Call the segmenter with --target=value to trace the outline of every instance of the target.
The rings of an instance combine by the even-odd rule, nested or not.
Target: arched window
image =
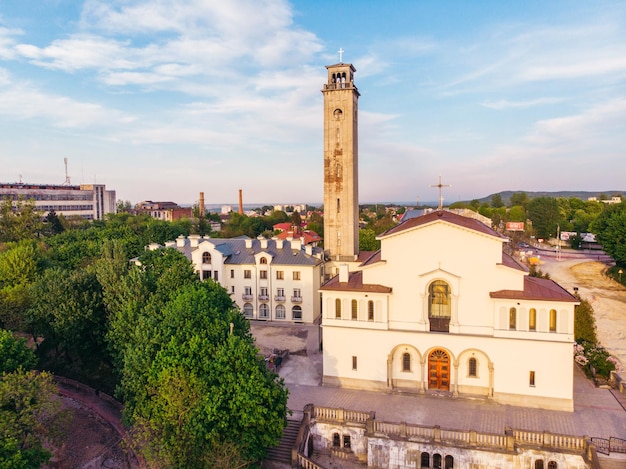
[[[530,308],[529,313],[529,330],[531,331],[535,331],[536,329],[536,309],[534,308]]]
[[[433,457],[433,468],[436,469],[441,469],[442,465],[442,458],[440,454],[434,454]]]
[[[302,310],[301,306],[297,305],[296,305],[292,307],[292,320],[301,320],[302,318]]]
[[[402,356],[402,371],[405,372],[410,372],[411,370],[411,356],[408,352],[404,352]]]
[[[277,305],[275,309],[276,319],[285,319],[286,315],[286,309],[284,305],[280,304],[278,305]]]
[[[429,288],[429,317],[451,317],[451,297],[449,285],[443,281],[434,281]]]
[[[449,323],[451,315],[451,290],[449,286],[446,282],[437,280],[430,284],[429,289],[429,312],[430,330],[438,332],[449,332]]]
[[[259,308],[260,317],[263,318],[268,318],[269,316],[269,308],[268,304],[264,303],[262,303]]]
[[[252,304],[248,303],[243,304],[243,308],[244,316],[248,317],[252,317],[253,313],[253,308]]]
[[[543,459],[539,459],[537,460],[536,460],[534,465],[534,469],[544,469],[544,463]]]
[[[341,442],[339,433],[333,433],[333,447],[340,447],[340,442]]]
[[[260,259],[260,264],[267,264],[267,258],[263,257],[261,258]]]
[[[335,301],[335,318],[341,319],[341,299],[337,298]]]
[[[557,330],[557,312],[555,309],[551,309],[549,313],[549,331],[552,332],[556,332]]]
[[[453,469],[454,467],[454,460],[453,456],[449,455],[448,454],[445,458],[445,463],[444,468],[447,469]]]
[[[472,357],[468,360],[468,375],[471,377],[477,377],[477,362],[476,358]]]
[[[353,299],[351,302],[351,319],[353,320],[357,320],[358,318],[358,303],[356,299]]]
[[[368,319],[369,321],[373,321],[374,319],[374,302],[371,300],[369,300],[368,303]]]
[[[515,330],[516,328],[516,321],[517,317],[516,313],[516,309],[515,307],[511,307],[509,311],[509,329],[511,330]]]
[[[423,468],[429,468],[430,466],[430,457],[429,453],[425,452],[422,452],[421,454],[420,463],[420,467]]]
[[[549,461],[548,465],[548,469],[557,469],[557,463],[554,461]]]
[[[202,257],[202,263],[205,264],[211,264],[211,254],[208,252],[203,252]]]

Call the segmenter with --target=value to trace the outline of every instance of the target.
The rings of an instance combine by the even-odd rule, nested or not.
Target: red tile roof
[[[511,256],[503,251],[502,254],[502,265],[508,267],[526,272],[528,272],[528,268],[523,264],[519,263],[516,259]]]
[[[322,286],[320,290],[329,291],[353,291],[379,293],[391,293],[393,288],[375,284],[363,284],[362,271],[358,271],[356,272],[351,272],[348,278],[348,282],[339,282],[339,275],[335,276]]]
[[[503,239],[509,239],[501,234],[477,220],[459,215],[445,210],[438,210],[419,217],[411,218],[399,224],[378,236],[383,237],[401,232],[413,228],[441,221],[449,223],[479,232],[480,233]]]
[[[524,290],[502,290],[489,293],[490,297],[497,299],[541,300],[554,301],[573,302],[577,303],[579,300],[562,287],[552,280],[528,276],[524,278]]]
[[[282,239],[285,240],[289,238],[298,239],[304,239],[304,244],[308,244],[318,242],[322,240],[320,236],[315,232],[310,230],[306,230],[294,231],[288,230],[290,231],[283,231],[274,236],[278,239]]]

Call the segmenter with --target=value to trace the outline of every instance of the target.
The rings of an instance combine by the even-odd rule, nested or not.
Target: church
[[[358,250],[358,92],[354,82],[355,67],[341,62],[327,67],[328,79],[322,90],[324,98],[324,247],[327,263],[326,270],[337,274],[321,287],[324,385],[389,392],[434,393],[452,396],[482,396],[504,404],[573,411],[573,374],[574,310],[578,299],[551,280],[531,277],[526,268],[505,252],[506,237],[481,222],[441,209],[403,222],[379,236],[381,249],[366,256]]]

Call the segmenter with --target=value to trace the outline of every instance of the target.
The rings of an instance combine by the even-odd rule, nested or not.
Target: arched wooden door
[[[448,354],[443,350],[438,349],[430,353],[428,359],[429,381],[429,389],[433,389],[449,391],[450,387],[450,359]]]

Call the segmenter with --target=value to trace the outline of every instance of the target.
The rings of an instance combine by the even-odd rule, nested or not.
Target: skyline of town
[[[233,201],[241,188],[249,201],[322,201],[322,87],[327,66],[341,60],[356,66],[355,83],[359,90],[359,192],[361,201],[436,201],[438,192],[432,188],[440,174],[451,187],[445,196],[446,203],[483,197],[500,191],[619,190],[626,170],[626,102],[621,93],[626,80],[626,2],[619,0],[511,4],[440,2],[379,4],[372,2],[315,3],[279,0],[218,2],[59,0],[6,4],[0,16],[0,157],[2,181],[55,184],[65,180],[64,158],[68,158],[68,173],[73,184],[103,183],[117,191],[118,199],[139,201],[151,196],[192,204],[202,190],[209,201]]]

